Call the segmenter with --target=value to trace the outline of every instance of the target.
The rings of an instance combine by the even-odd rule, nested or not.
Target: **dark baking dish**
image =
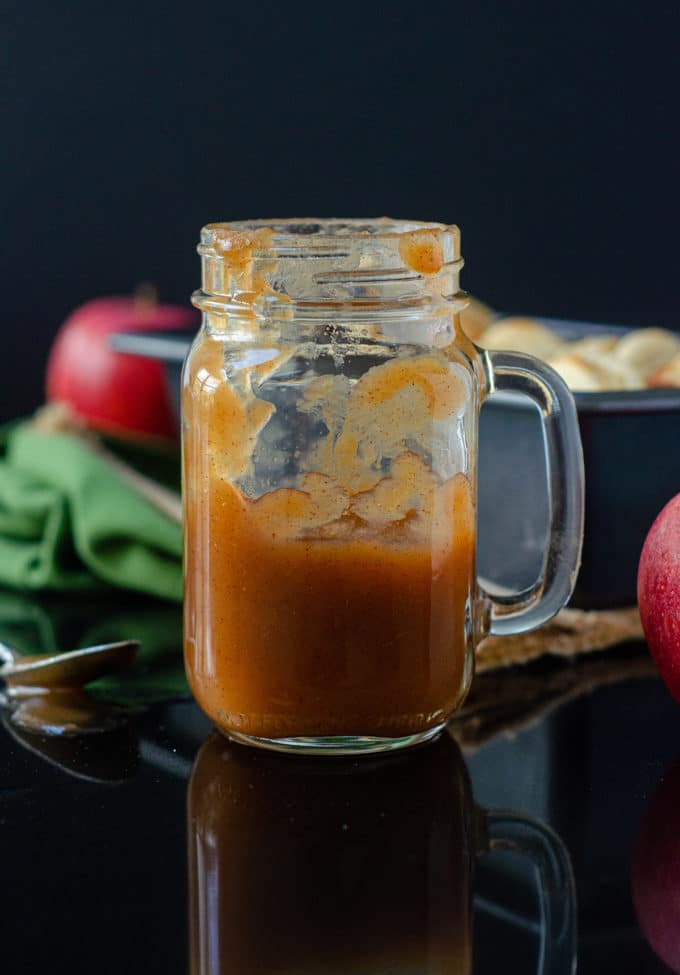
[[[582,563],[571,605],[582,608],[606,608],[635,604],[638,559],[648,529],[664,504],[680,490],[680,388],[575,394],[583,447],[585,470],[585,527]],[[479,471],[479,540],[478,559],[480,574],[511,589],[530,585],[540,569],[547,527],[546,479],[539,417],[535,408],[522,397],[492,396],[483,407],[480,422]],[[595,334],[624,335],[625,328],[541,319],[567,340]]]
[[[680,389],[575,394],[583,445],[586,476],[585,529],[582,564],[571,605],[583,608],[617,607],[635,604],[637,564],[645,535],[659,511],[680,489]],[[538,412],[522,397],[499,394],[486,401],[480,417],[478,502],[479,506],[478,564],[480,573],[488,582],[512,589],[527,587],[538,575],[544,549],[548,515],[543,445]],[[178,412],[181,365],[193,335],[184,332],[144,334],[118,334],[111,341],[117,350],[162,360],[166,365],[170,390]],[[568,340],[595,334],[624,334],[626,328],[540,319]]]

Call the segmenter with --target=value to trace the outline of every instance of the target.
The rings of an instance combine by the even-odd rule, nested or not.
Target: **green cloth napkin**
[[[182,596],[182,543],[180,526],[135,491],[103,459],[89,449],[78,436],[64,433],[45,433],[25,423],[4,430],[0,452],[0,585],[29,590],[96,591],[110,585],[180,602]]]

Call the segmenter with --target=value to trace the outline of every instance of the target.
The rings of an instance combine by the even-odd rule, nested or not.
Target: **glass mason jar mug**
[[[420,742],[437,734],[468,692],[474,669],[474,647],[485,635],[524,632],[549,620],[569,599],[580,557],[583,511],[583,466],[575,407],[567,387],[549,367],[524,354],[482,351],[467,339],[459,323],[466,296],[459,291],[460,235],[456,226],[377,220],[266,222],[209,225],[201,232],[202,289],[193,296],[204,321],[185,364],[183,383],[183,448],[185,532],[185,664],[195,699],[219,728],[238,740],[274,748],[337,752],[376,751]],[[535,400],[543,419],[550,500],[550,531],[542,574],[529,591],[493,599],[475,579],[477,427],[481,402],[498,389],[520,391]]]

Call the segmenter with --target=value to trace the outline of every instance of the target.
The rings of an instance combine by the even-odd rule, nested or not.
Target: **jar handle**
[[[528,396],[540,411],[548,478],[549,512],[548,544],[539,577],[533,585],[518,593],[507,595],[491,594],[480,588],[490,605],[489,634],[501,636],[525,632],[542,626],[564,606],[572,594],[580,562],[583,534],[584,504],[584,479],[583,456],[576,409],[573,397],[566,384],[552,368],[534,357],[514,352],[488,351],[484,353],[489,394],[498,391],[510,391]]]
[[[577,957],[576,895],[574,878],[569,855],[560,837],[543,822],[513,812],[487,811],[484,815],[485,839],[482,852],[501,850],[516,852],[529,858],[536,867],[539,881],[540,943],[537,975],[572,975],[576,971]]]

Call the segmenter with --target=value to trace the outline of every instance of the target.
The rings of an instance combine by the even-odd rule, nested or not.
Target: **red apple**
[[[643,629],[649,648],[664,682],[675,699],[680,703],[680,493],[668,503],[658,516],[650,530],[643,547],[638,570],[638,601]]]
[[[631,873],[633,902],[639,925],[646,939],[655,952],[673,971],[680,974],[680,833],[677,826],[680,821],[680,759],[665,774],[644,815],[634,848]]]
[[[194,328],[197,324],[197,313],[189,307],[159,304],[142,296],[99,298],[86,303],[71,314],[61,327],[50,352],[47,373],[47,398],[49,402],[64,402],[89,426],[99,431],[115,435],[172,438],[176,435],[171,403],[162,364],[153,360],[140,358],[112,350],[109,343],[111,334],[117,332],[172,330]]]

